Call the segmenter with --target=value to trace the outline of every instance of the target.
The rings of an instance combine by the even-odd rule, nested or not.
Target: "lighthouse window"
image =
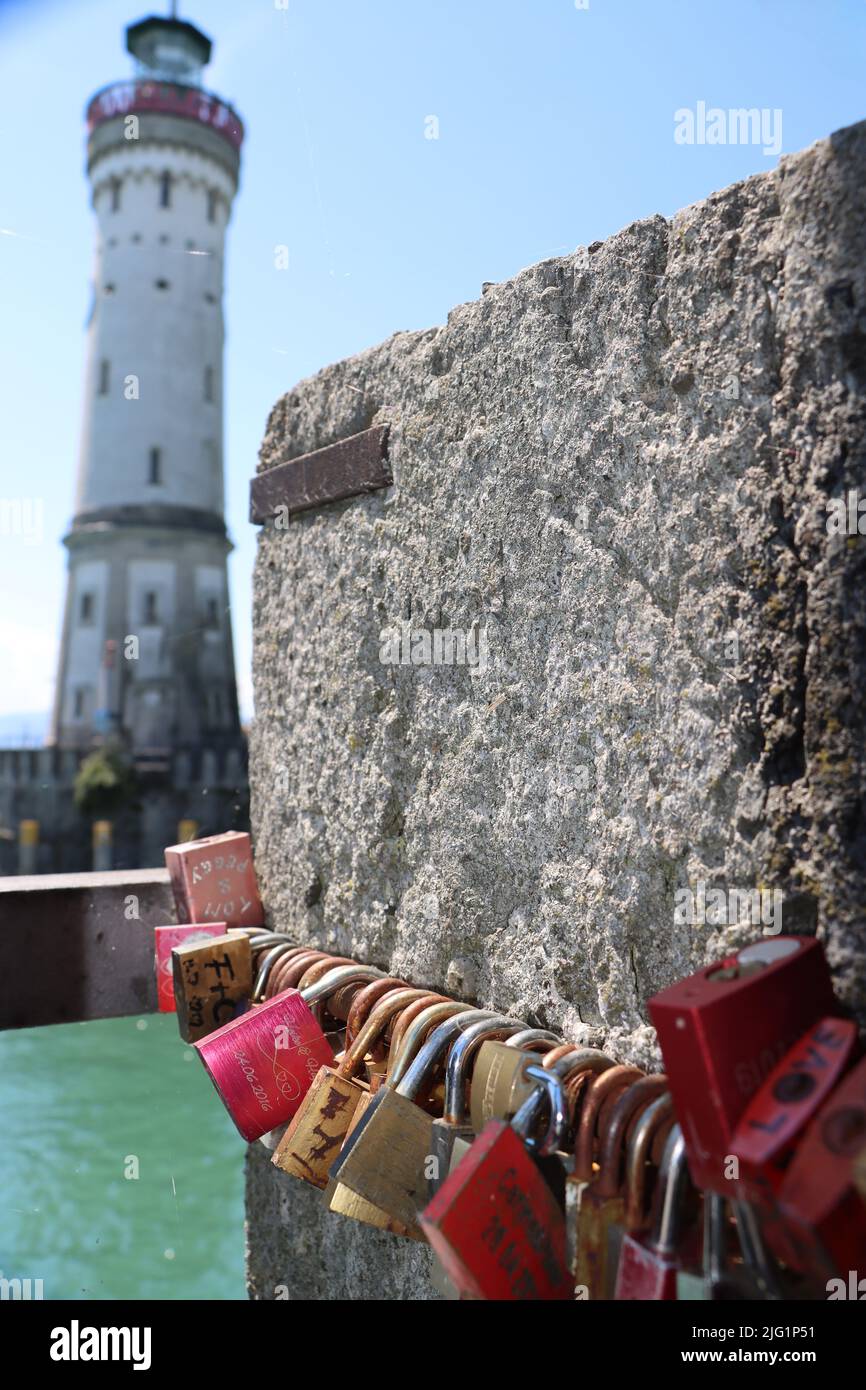
[[[214,628],[218,627],[218,603],[216,597],[208,597],[206,607],[206,625],[210,628]]]
[[[113,213],[120,209],[121,201],[121,180],[116,178],[111,181],[111,209]]]
[[[103,289],[105,294],[110,295],[114,293],[116,288],[114,284],[109,282],[104,285]]]
[[[160,189],[159,206],[167,209],[171,203],[171,197],[172,177],[169,171],[164,171],[160,177]]]
[[[212,402],[214,398],[214,375],[213,366],[207,365],[204,371],[204,399],[208,402]]]
[[[214,294],[210,292],[205,292],[204,297],[205,301],[212,304],[216,303],[216,298]]]
[[[149,452],[149,473],[148,480],[150,485],[159,485],[162,481],[162,465],[161,450],[157,447],[152,447]]]
[[[167,290],[169,287],[169,282],[164,279],[157,279],[155,282],[155,287],[160,290]]]
[[[92,622],[94,613],[93,593],[87,592],[81,593],[79,610],[80,622],[83,624]]]
[[[152,591],[145,592],[144,619],[145,624],[154,624],[158,622],[157,600],[157,594]]]
[[[85,711],[85,699],[86,693],[84,688],[77,688],[74,692],[74,718],[79,719],[83,718]]]
[[[217,193],[210,189],[207,196],[207,220],[212,223],[216,221],[217,199]]]
[[[106,359],[101,359],[99,369],[99,376],[98,393],[101,395],[107,395],[109,391],[110,373],[110,362]]]

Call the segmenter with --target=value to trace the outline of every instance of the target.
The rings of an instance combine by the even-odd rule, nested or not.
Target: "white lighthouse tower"
[[[53,723],[53,741],[61,748],[84,750],[109,734],[121,741],[139,767],[168,770],[175,754],[220,756],[241,746],[227,583],[228,540],[223,515],[223,276],[225,235],[238,179],[243,126],[231,107],[202,88],[201,75],[211,55],[211,41],[192,24],[176,17],[148,17],[127,29],[127,46],[136,64],[133,78],[101,89],[89,103],[87,161],[97,232],[75,514],[68,536],[69,574]]]

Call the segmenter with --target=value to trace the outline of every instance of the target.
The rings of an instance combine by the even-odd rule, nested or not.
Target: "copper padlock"
[[[566,1236],[569,1266],[578,1284],[577,1274],[579,1259],[580,1211],[587,1188],[596,1176],[595,1159],[597,1125],[602,1106],[609,1097],[619,1094],[631,1083],[640,1079],[644,1074],[639,1068],[613,1064],[607,1057],[593,1065],[594,1077],[584,1092],[576,1119],[573,1169],[566,1179],[565,1197]]]
[[[618,1243],[611,1240],[613,1226],[618,1226],[621,1234],[625,1210],[624,1175],[625,1140],[629,1125],[644,1109],[666,1091],[666,1079],[663,1075],[643,1076],[628,1086],[619,1096],[602,1133],[599,1154],[599,1173],[583,1194],[580,1206],[577,1243],[577,1284],[588,1291],[588,1297],[593,1300],[610,1298],[613,1292],[613,1274],[618,1256]]]
[[[535,1088],[526,1078],[524,1053],[541,1049],[550,1050],[548,1045],[557,1045],[560,1041],[555,1034],[539,1029],[525,1029],[504,1042],[491,1041],[483,1043],[473,1067],[470,1095],[470,1116],[473,1132],[478,1135],[490,1118],[510,1120]]]

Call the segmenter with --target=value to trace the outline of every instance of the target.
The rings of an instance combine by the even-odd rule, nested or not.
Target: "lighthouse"
[[[242,759],[227,579],[229,542],[224,519],[223,406],[223,299],[225,238],[238,182],[243,126],[235,110],[202,86],[212,42],[198,28],[175,14],[144,18],[125,31],[134,74],[97,92],[87,107],[87,169],[96,224],[92,295],[88,319],[83,411],[74,514],[67,536],[68,580],[51,737],[58,749],[87,750],[109,737],[124,747],[137,769],[169,778],[179,755],[188,769]]]

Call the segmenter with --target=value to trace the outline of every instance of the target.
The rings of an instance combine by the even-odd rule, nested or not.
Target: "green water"
[[[45,1299],[245,1299],[244,1280],[243,1144],[196,1055],[178,1039],[176,1017],[166,1014],[0,1033],[0,1273],[7,1278],[42,1278]]]

